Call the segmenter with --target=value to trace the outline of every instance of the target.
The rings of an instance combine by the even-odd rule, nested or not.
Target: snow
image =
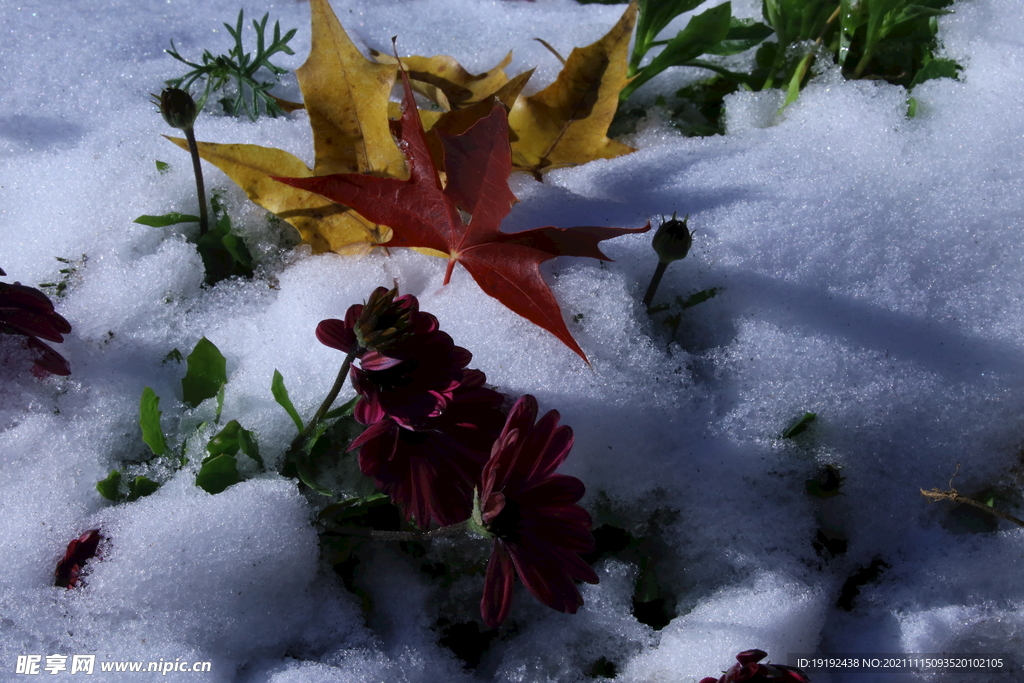
[[[147,100],[179,66],[162,52],[172,38],[183,55],[227,47],[236,1],[115,0],[85,5],[24,0],[2,4],[0,55],[0,268],[31,286],[58,278],[59,256],[79,263],[58,309],[75,327],[59,350],[72,362],[71,377],[42,381],[0,365],[0,679],[13,678],[18,655],[96,653],[98,660],[211,661],[210,674],[167,673],[166,680],[253,681],[581,681],[602,656],[626,683],[690,681],[724,670],[741,649],[760,648],[781,664],[789,653],[1024,653],[1024,531],[1001,521],[995,531],[970,532],[948,503],[928,504],[918,490],[953,485],[968,496],[994,486],[1005,508],[1020,504],[1024,401],[1024,67],[1024,12],[1017,0],[965,0],[939,21],[943,53],[965,66],[959,81],[933,80],[914,89],[919,114],[908,120],[906,91],[881,82],[846,82],[828,68],[780,115],[777,93],[730,95],[725,137],[684,138],[654,108],[630,138],[636,154],[549,173],[544,184],[516,175],[517,205],[503,227],[602,225],[635,227],[678,211],[697,230],[692,255],[669,267],[656,302],[719,286],[721,294],[684,312],[675,337],[638,305],[655,263],[648,233],[606,242],[612,264],[560,258],[545,270],[571,330],[592,361],[590,368],[554,338],[486,297],[462,270],[442,288],[444,262],[409,252],[361,259],[307,253],[218,171],[206,166],[207,187],[219,188],[260,265],[256,278],[202,288],[203,265],[178,228],[151,228],[131,222],[138,215],[195,210],[188,157],[159,136],[170,132]],[[581,587],[586,603],[577,616],[554,613],[519,590],[506,628],[472,671],[440,642],[435,619],[479,600],[480,575],[441,585],[390,544],[371,552],[357,596],[320,560],[310,500],[277,474],[261,474],[214,497],[195,487],[192,463],[150,497],[114,506],[96,494],[95,482],[143,450],[136,421],[143,386],[160,395],[165,425],[193,426],[213,416],[210,402],[190,412],[179,407],[181,366],[162,362],[173,347],[187,353],[204,334],[228,357],[224,415],[256,431],[268,463],[278,462],[295,429],[269,392],[273,370],[281,370],[299,413],[310,416],[330,385],[342,358],[312,335],[318,320],[337,316],[396,277],[502,392],[537,395],[542,410],[557,409],[577,440],[563,471],[584,479],[596,522],[659,531],[658,581],[674,598],[676,618],[657,631],[631,615],[638,562],[605,557],[596,564],[601,584]],[[559,66],[534,35],[565,51],[600,38],[624,8],[571,2],[335,0],[333,9],[359,44],[384,50],[394,34],[405,53],[452,54],[473,71],[488,69],[513,49],[512,74],[537,65],[532,90],[552,80]],[[252,123],[203,113],[196,126],[199,139],[275,146],[312,158],[306,116]],[[70,540],[98,526],[108,539],[81,590],[54,589],[51,571]],[[285,67],[300,66],[309,50],[308,4],[284,0],[244,9],[298,31]],[[842,468],[844,495],[822,501],[807,496],[803,483],[825,464]],[[876,560],[888,567],[860,589],[849,612],[836,606],[847,579]],[[928,681],[929,675],[817,674],[813,681]],[[440,541],[430,552],[454,565],[487,553]],[[820,527],[847,538],[846,552],[817,554],[812,543]],[[805,410],[818,414],[808,435],[792,442],[778,437]],[[684,76],[667,72],[637,92],[647,102]],[[761,3],[746,2],[735,9],[753,16]],[[172,164],[169,174],[156,173],[154,159]],[[95,681],[124,679],[97,671]]]

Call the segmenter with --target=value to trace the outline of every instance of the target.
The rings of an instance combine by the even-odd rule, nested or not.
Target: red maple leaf
[[[611,261],[598,247],[600,241],[629,233],[649,231],[650,223],[638,229],[583,226],[571,228],[544,227],[516,233],[500,233],[500,224],[517,200],[507,185],[512,168],[505,106],[496,103],[490,112],[461,135],[438,133],[443,149],[447,183],[443,186],[432,158],[406,73],[402,72],[405,89],[403,116],[396,126],[411,174],[408,180],[353,174],[340,174],[306,178],[274,178],[280,182],[321,195],[332,201],[351,207],[369,220],[392,228],[393,237],[385,246],[430,248],[449,255],[444,284],[449,282],[456,261],[462,264],[482,289],[511,310],[555,335],[587,362],[587,357],[567,329],[556,299],[541,275],[539,264],[557,256],[579,256]]]

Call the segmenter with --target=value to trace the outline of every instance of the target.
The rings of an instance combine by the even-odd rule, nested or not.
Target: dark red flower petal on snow
[[[32,372],[37,376],[41,377],[48,373],[61,376],[67,376],[71,374],[71,369],[66,359],[47,345],[32,337],[27,337],[25,342],[35,353],[36,357],[33,364]]]
[[[583,483],[574,477],[554,473],[572,448],[573,436],[570,427],[558,425],[559,413],[550,411],[534,424],[537,412],[536,399],[526,394],[513,407],[482,474],[483,488],[480,495],[486,525],[496,540],[487,572],[481,609],[485,623],[493,629],[507,617],[512,599],[514,577],[518,576],[528,590],[545,605],[562,612],[575,613],[584,602],[574,582],[598,583],[598,577],[580,556],[594,549],[590,514],[577,504],[586,491]]]
[[[55,585],[59,587],[74,588],[78,583],[80,574],[83,567],[88,560],[96,556],[98,545],[102,537],[99,529],[94,529],[84,533],[78,538],[71,541],[68,545],[63,559],[58,562],[55,572]]]
[[[70,375],[70,368],[67,362],[62,356],[47,345],[42,343],[40,339],[58,343],[64,340],[63,335],[71,331],[71,324],[55,311],[52,303],[46,295],[39,290],[16,283],[12,284],[0,283],[0,333],[25,337],[26,344],[34,353],[35,359],[32,371],[38,376],[47,374]]]
[[[737,662],[718,679],[708,677],[701,679],[700,683],[768,683],[772,682],[795,683],[810,683],[810,679],[798,668],[783,665],[758,663],[768,655],[764,651],[753,649],[739,653],[736,657]]]

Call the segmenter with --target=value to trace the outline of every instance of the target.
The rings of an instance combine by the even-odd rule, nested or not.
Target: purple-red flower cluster
[[[363,473],[374,478],[376,485],[402,507],[407,517],[426,529],[432,522],[445,527],[470,517],[473,491],[494,441],[504,425],[503,395],[485,387],[484,373],[467,368],[473,354],[455,344],[433,315],[419,311],[418,302],[412,294],[396,298],[397,291],[380,287],[372,293],[366,304],[349,307],[344,320],[324,320],[317,326],[317,338],[326,345],[357,357],[349,375],[359,397],[353,415],[367,429],[349,447],[360,448],[359,463]]]
[[[67,320],[55,312],[53,304],[46,295],[37,289],[25,286],[16,282],[12,284],[0,283],[0,333],[25,337],[25,344],[33,351],[35,358],[32,370],[38,377],[48,373],[65,376],[70,374],[70,368],[66,359],[40,340],[63,343],[63,335],[71,331],[71,326]],[[4,271],[0,269],[0,276],[5,275]]]
[[[491,457],[483,471],[483,486],[480,496],[483,522],[495,541],[487,570],[481,612],[486,624],[493,629],[504,620],[510,611],[516,574],[539,601],[558,611],[573,613],[584,603],[575,584],[576,580],[598,583],[598,577],[580,555],[594,550],[590,515],[577,504],[586,490],[580,479],[555,473],[568,454],[573,444],[572,430],[567,426],[559,426],[559,413],[552,409],[535,424],[538,408],[535,397],[526,395],[519,399],[510,411],[507,422],[493,448]]]
[[[467,367],[473,355],[453,342],[431,314],[420,312],[415,296],[396,297],[397,290],[376,289],[366,304],[349,307],[344,320],[323,320],[317,328],[318,340],[357,359],[349,374],[359,397],[352,415],[367,428],[349,446],[358,449],[360,469],[420,526],[447,526],[467,521],[473,513],[474,491],[483,505],[476,522],[494,542],[480,609],[485,622],[493,629],[509,615],[516,575],[539,601],[558,611],[575,613],[583,601],[574,581],[598,582],[598,577],[580,556],[594,549],[590,515],[577,504],[586,489],[577,478],[554,473],[573,447],[572,429],[559,425],[559,413],[551,410],[537,422],[538,402],[529,394],[520,398],[505,417],[503,395],[485,386],[485,373]]]
[[[83,533],[79,538],[73,540],[68,544],[64,558],[58,562],[55,572],[55,585],[59,587],[73,588],[78,584],[80,575],[83,567],[88,560],[96,556],[98,545],[102,537],[98,528]]]
[[[768,655],[763,651],[754,649],[739,653],[736,657],[737,662],[719,678],[707,677],[701,680],[700,683],[765,683],[772,682],[795,683],[809,683],[810,679],[798,668],[776,664],[758,663]]]

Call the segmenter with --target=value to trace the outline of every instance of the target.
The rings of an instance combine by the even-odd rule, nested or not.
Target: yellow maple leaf
[[[460,63],[450,56],[440,55],[430,57],[412,56],[401,58],[401,62],[408,73],[414,90],[427,97],[446,111],[462,109],[482,100],[493,94],[509,80],[503,69],[511,62],[512,55],[510,51],[498,65],[481,74],[470,74]],[[392,56],[371,49],[371,56],[382,63],[396,65],[399,60]]]
[[[391,238],[391,229],[376,225],[346,207],[332,203],[317,195],[276,182],[270,177],[305,177],[344,173],[361,173],[397,177],[408,176],[404,157],[392,138],[387,117],[388,103],[397,72],[396,66],[376,63],[364,58],[349,38],[326,0],[311,0],[312,44],[309,59],[296,71],[313,132],[315,159],[312,170],[299,159],[284,150],[253,145],[198,142],[200,156],[223,171],[244,190],[253,202],[276,214],[296,228],[304,242],[310,244],[315,252],[362,253]],[[169,139],[187,150],[187,142],[179,137]]]
[[[313,131],[316,154],[314,173],[320,175],[339,173],[367,173],[397,177],[406,175],[404,156],[395,144],[391,135],[387,115],[388,102],[398,72],[395,66],[371,62],[362,55],[351,41],[326,0],[311,0],[312,28],[312,45],[309,58],[296,72]]]
[[[612,158],[634,151],[631,147],[607,138],[607,132],[617,109],[620,91],[627,84],[628,48],[638,12],[637,1],[633,0],[615,26],[602,38],[589,46],[573,49],[557,79],[550,85],[534,95],[518,98],[509,113],[509,123],[513,163],[517,169],[528,171],[539,177],[540,173],[561,167],[576,165],[600,158]]]

